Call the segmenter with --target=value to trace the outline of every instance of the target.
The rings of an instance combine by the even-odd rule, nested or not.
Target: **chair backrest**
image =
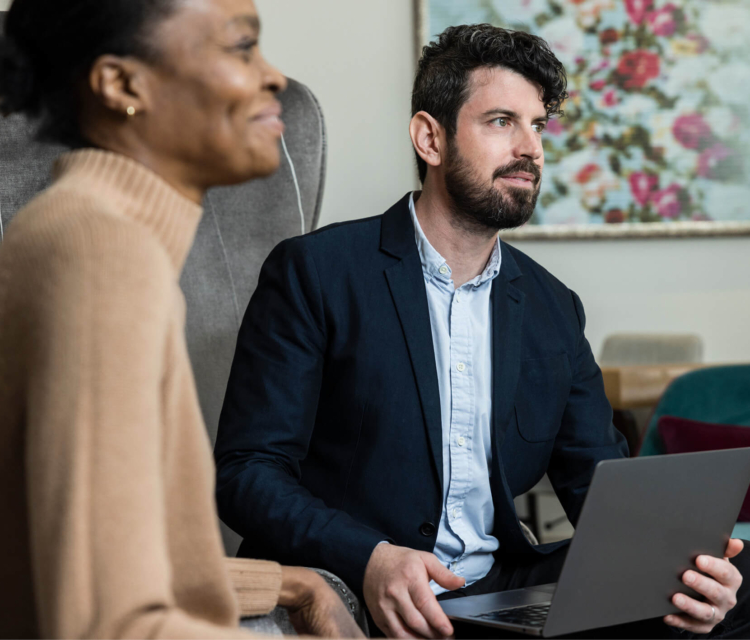
[[[613,366],[659,364],[696,363],[703,361],[703,344],[700,336],[692,334],[619,333],[609,335],[605,340],[599,360],[600,366]]]
[[[186,336],[200,401],[210,438],[214,441],[242,315],[256,286],[261,265],[274,246],[282,240],[314,229],[318,222],[325,180],[326,140],[324,120],[319,104],[306,86],[290,79],[288,87],[280,97],[286,129],[281,150],[282,161],[279,170],[271,177],[235,186],[211,189],[204,200],[205,212],[198,229],[193,249],[186,263],[181,282],[187,302]],[[0,220],[5,228],[15,213],[49,183],[52,163],[65,148],[36,142],[32,125],[22,116],[0,117]],[[232,553],[238,543],[235,535],[223,530],[227,551]]]
[[[303,233],[311,230],[317,225],[324,183],[326,143],[323,117],[317,102],[305,85],[290,80],[288,88],[281,97],[286,125],[285,144],[289,156],[282,150],[282,166],[272,177],[236,186],[219,188],[209,191],[204,202],[205,212],[198,230],[194,246],[186,263],[181,283],[187,299],[187,338],[202,408],[210,436],[214,439],[241,316],[256,285],[260,267],[272,248],[283,239]],[[65,148],[34,142],[32,125],[19,115],[0,119],[0,218],[5,228],[17,210],[49,184],[52,162]]]
[[[750,426],[750,365],[735,365],[700,369],[687,373],[674,380],[664,393],[651,418],[643,439],[639,455],[657,455],[666,453],[657,426],[660,417],[668,415],[705,422],[734,425]]]

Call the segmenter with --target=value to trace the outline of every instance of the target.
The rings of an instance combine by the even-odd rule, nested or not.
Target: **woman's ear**
[[[101,105],[110,110],[125,115],[134,115],[147,109],[150,103],[149,99],[145,65],[139,61],[131,58],[109,55],[102,55],[94,63],[90,71],[88,81],[88,87]]]

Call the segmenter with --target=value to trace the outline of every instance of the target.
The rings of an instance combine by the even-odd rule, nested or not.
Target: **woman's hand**
[[[320,575],[311,570],[299,567],[289,567],[283,566],[281,591],[278,604],[288,610],[291,622],[298,634],[309,634],[330,638],[363,638],[364,636],[351,614],[340,598]]]

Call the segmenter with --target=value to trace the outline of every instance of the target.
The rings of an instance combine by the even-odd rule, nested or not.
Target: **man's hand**
[[[375,623],[389,638],[428,638],[449,637],[454,631],[448,618],[442,610],[429,585],[431,579],[448,590],[454,590],[463,586],[465,581],[443,566],[434,554],[388,544],[379,544],[372,553],[365,572],[363,589],[364,598]]]
[[[723,559],[703,555],[696,559],[697,568],[709,575],[705,576],[695,571],[689,570],[682,575],[682,582],[707,598],[703,603],[683,594],[676,594],[672,599],[672,603],[686,613],[678,615],[669,615],[664,618],[666,624],[695,633],[702,634],[709,633],[726,615],[736,604],[736,594],[742,582],[742,575],[728,560],[741,552],[744,545],[740,539],[730,539]]]
[[[281,591],[278,604],[288,610],[291,622],[299,635],[313,635],[328,638],[363,638],[365,637],[341,599],[321,576],[311,570],[298,567],[289,567],[283,566]]]

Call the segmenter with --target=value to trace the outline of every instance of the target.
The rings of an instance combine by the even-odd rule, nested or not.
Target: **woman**
[[[243,635],[237,627],[237,609],[221,545],[213,499],[213,464],[196,396],[183,332],[185,304],[177,283],[201,215],[200,203],[207,188],[271,174],[279,165],[280,107],[275,97],[285,86],[285,77],[264,61],[258,49],[259,23],[252,0],[14,0],[0,42],[0,109],[39,117],[42,135],[75,148],[57,161],[54,184],[17,215],[0,250],[0,562],[0,637],[231,637]],[[298,631],[331,635],[360,633],[337,595],[312,571],[247,560],[241,571],[247,613],[263,614],[278,604],[289,608]]]

